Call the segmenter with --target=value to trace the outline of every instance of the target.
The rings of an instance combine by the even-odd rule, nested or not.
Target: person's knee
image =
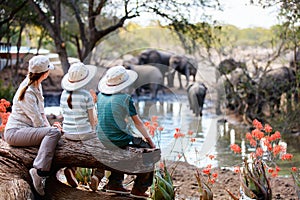
[[[59,139],[60,139],[61,135],[61,132],[56,128],[51,128],[49,132],[51,136],[56,138]]]

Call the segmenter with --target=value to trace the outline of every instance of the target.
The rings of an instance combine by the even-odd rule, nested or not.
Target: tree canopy
[[[209,7],[213,7],[217,8],[219,5],[218,0],[210,0],[200,1],[196,0],[188,1],[164,0],[153,1],[147,0],[141,0],[137,1],[131,0],[118,0],[114,1],[104,0],[91,0],[87,1],[81,0],[38,0],[14,1],[14,6],[11,7],[12,1],[8,0],[2,0],[1,10],[3,14],[0,20],[1,31],[3,30],[1,24],[7,24],[17,20],[16,16],[20,13],[28,13],[21,18],[28,23],[32,23],[44,29],[49,36],[53,39],[56,50],[60,57],[64,72],[67,72],[69,65],[67,58],[68,54],[65,46],[71,43],[76,46],[78,56],[82,61],[86,59],[97,43],[101,42],[106,36],[119,29],[124,27],[126,21],[143,16],[143,13],[149,13],[172,27],[176,27],[176,31],[180,32],[185,29],[180,26],[175,26],[179,24],[193,28],[189,20],[192,14],[203,11],[198,16],[205,15],[202,8]],[[195,12],[190,13],[192,7]],[[210,37],[205,36],[205,40]]]

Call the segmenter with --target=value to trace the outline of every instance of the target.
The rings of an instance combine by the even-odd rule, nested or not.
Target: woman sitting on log
[[[4,137],[5,141],[12,146],[24,147],[29,146],[36,146],[40,145],[38,153],[33,163],[33,167],[29,171],[31,178],[32,178],[34,187],[37,193],[42,196],[45,195],[44,189],[46,177],[50,176],[51,172],[51,166],[55,151],[56,146],[62,134],[60,125],[56,123],[52,126],[49,123],[44,112],[44,101],[41,82],[48,77],[50,70],[55,68],[54,67],[46,56],[38,55],[29,60],[28,74],[27,76],[20,85],[13,99],[12,111],[9,117],[5,128]]]
[[[144,124],[138,115],[133,103],[132,97],[128,94],[124,93],[124,90],[136,80],[138,76],[136,72],[132,70],[127,70],[122,66],[116,66],[109,69],[99,83],[98,88],[100,92],[98,95],[97,106],[98,119],[97,134],[99,139],[105,147],[112,148],[124,149],[131,144],[140,147],[155,148],[155,145],[149,136]],[[149,196],[146,192],[149,186],[151,186],[153,179],[153,171],[146,171],[137,175],[133,187],[131,191],[123,187],[122,183],[124,179],[124,173],[122,173],[122,164],[120,164],[119,169],[114,169],[108,179],[109,179],[108,183],[105,187],[106,192],[110,192],[124,194],[130,194],[130,196],[134,197],[147,199]],[[137,129],[147,141],[143,141],[142,138],[134,137],[131,130],[130,132],[128,120],[131,119]],[[136,143],[137,140],[139,144]]]
[[[89,91],[84,88],[93,78],[97,70],[96,66],[90,65],[85,65],[80,62],[71,65],[68,71],[65,75],[62,80],[61,85],[64,90],[62,93],[60,101],[60,106],[62,110],[63,120],[63,130],[65,138],[71,140],[78,141],[83,140],[87,140],[92,138],[96,138],[95,131],[95,127],[97,123],[97,118],[95,108],[96,97],[95,100],[92,95]],[[71,168],[67,167],[64,171],[67,181],[72,187],[77,187],[78,183],[74,175],[75,173],[75,168]],[[96,191],[99,181],[96,176],[92,176],[90,186],[93,191]]]

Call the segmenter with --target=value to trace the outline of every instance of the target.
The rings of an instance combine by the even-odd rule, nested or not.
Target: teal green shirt
[[[132,97],[130,95],[121,93],[109,95],[98,93],[97,108],[98,120],[97,133],[99,140],[105,144],[109,144],[111,141],[115,145],[119,147],[123,147],[127,145],[131,142],[133,137],[128,128],[126,120],[127,117],[136,115],[137,113],[133,103]]]

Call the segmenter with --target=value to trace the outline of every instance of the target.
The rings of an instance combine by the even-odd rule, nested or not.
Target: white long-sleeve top
[[[13,99],[12,110],[5,128],[6,130],[11,128],[34,127],[43,127],[45,126],[45,122],[43,117],[44,111],[44,100],[43,96],[42,87],[40,83],[39,88],[37,88],[32,85],[29,86],[25,93],[24,99],[21,101],[18,100],[20,92],[27,84],[30,78],[26,77],[20,85]]]

